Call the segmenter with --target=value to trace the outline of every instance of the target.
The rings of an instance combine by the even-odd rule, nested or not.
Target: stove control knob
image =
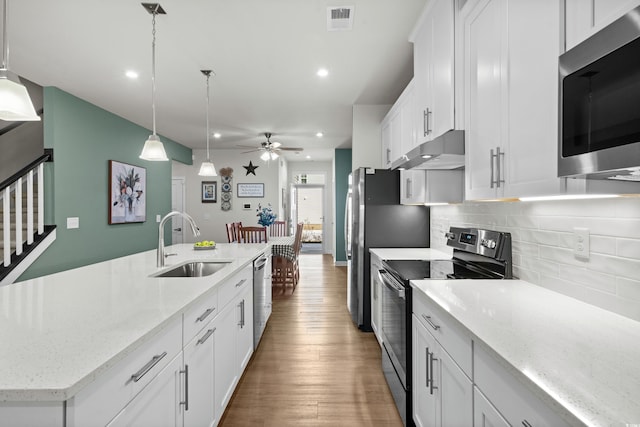
[[[482,239],[481,241],[481,245],[490,249],[494,249],[496,247],[496,243],[495,240],[487,239]]]

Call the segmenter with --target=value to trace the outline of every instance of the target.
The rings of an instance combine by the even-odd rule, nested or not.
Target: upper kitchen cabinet
[[[560,0],[469,0],[461,11],[463,55],[464,61],[464,103],[466,195],[466,199],[489,199],[561,193],[563,180],[557,178],[558,86],[558,58],[560,47]]]
[[[565,47],[567,51],[634,8],[640,5],[640,0],[565,0]]]
[[[414,45],[414,107],[415,145],[429,141],[454,128],[454,101],[455,97],[454,86],[454,44],[456,0],[432,0],[427,6],[411,35],[410,40]]]
[[[413,114],[414,96],[414,79],[407,86],[384,118],[381,123],[382,159],[383,168],[390,169],[394,161],[398,159],[415,145],[415,139]]]

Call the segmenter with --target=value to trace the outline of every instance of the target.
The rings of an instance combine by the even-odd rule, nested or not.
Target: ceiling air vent
[[[344,31],[352,29],[353,23],[354,6],[333,6],[327,8],[327,31]]]

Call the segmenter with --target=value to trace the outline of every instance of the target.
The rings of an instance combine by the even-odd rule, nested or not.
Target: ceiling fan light
[[[27,90],[21,83],[17,75],[5,69],[0,69],[0,119],[7,121],[40,121],[41,119],[36,112]]]
[[[270,153],[267,151],[266,151],[259,157],[264,161],[268,161],[270,158]]]
[[[199,176],[209,176],[213,177],[218,175],[217,174],[214,164],[208,160],[203,162],[202,163],[200,169],[198,173]]]
[[[151,161],[169,161],[163,145],[158,136],[152,133],[146,141],[139,157],[144,160]]]
[[[278,153],[274,152],[271,152],[270,154],[270,158],[271,160],[275,160],[279,157]]]

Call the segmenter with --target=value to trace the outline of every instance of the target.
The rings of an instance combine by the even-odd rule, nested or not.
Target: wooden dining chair
[[[237,241],[237,237],[236,230],[234,224],[235,223],[227,223],[225,224],[228,241],[230,243],[235,242]]]
[[[240,229],[242,226],[242,222],[234,222],[233,225],[234,231],[234,235],[237,242],[240,243],[242,242],[242,237],[240,233]]]
[[[281,255],[276,256],[274,255],[272,259],[272,284],[277,285],[284,285],[291,284],[295,290],[300,278],[298,258],[300,251],[303,226],[303,223],[297,224],[295,238],[293,245],[293,257]]]
[[[240,234],[242,237],[242,243],[267,243],[267,227],[240,227]]]
[[[286,221],[274,221],[269,227],[269,234],[270,236],[279,237],[286,236],[288,235],[287,230],[287,225]]]
[[[299,222],[296,227],[296,231],[294,243],[294,248],[295,258],[293,268],[294,283],[294,287],[296,286],[299,280],[300,274],[299,263],[299,259],[302,243],[302,235],[304,224]]]

